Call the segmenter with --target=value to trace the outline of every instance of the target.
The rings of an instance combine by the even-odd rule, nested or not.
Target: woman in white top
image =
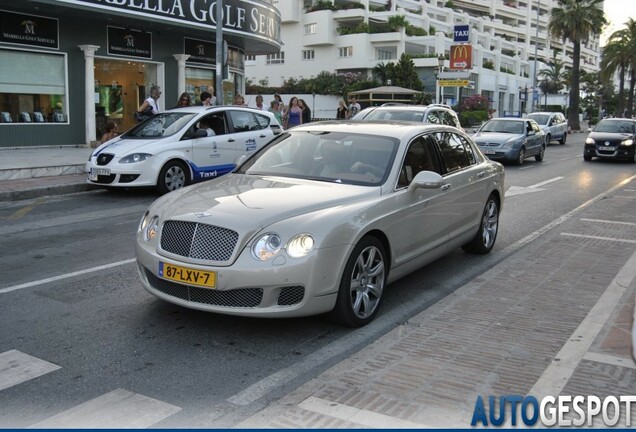
[[[158,100],[161,95],[160,86],[152,85],[150,91],[150,97],[147,98],[138,109],[137,111],[141,113],[145,113],[149,109],[151,109],[153,115],[159,113],[160,111],[158,103]]]

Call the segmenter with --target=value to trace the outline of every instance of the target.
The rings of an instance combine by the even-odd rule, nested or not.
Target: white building
[[[378,63],[396,62],[404,52],[412,57],[426,92],[435,94],[439,55],[444,54],[448,59],[453,40],[453,32],[456,25],[470,25],[470,44],[473,48],[470,86],[466,88],[444,87],[443,100],[453,105],[459,98],[476,93],[490,98],[497,115],[526,112],[531,109],[535,70],[541,70],[555,56],[571,68],[572,43],[550,39],[547,29],[551,9],[558,4],[556,0],[324,0],[272,0],[273,5],[280,10],[282,21],[281,31],[282,47],[280,53],[260,56],[246,56],[245,72],[246,78],[256,83],[266,81],[268,86],[280,86],[288,78],[311,78],[323,71],[340,73],[358,72],[370,77]],[[368,25],[372,31],[385,24],[391,16],[404,16],[411,25],[426,31],[426,36],[409,36],[404,28],[394,32],[342,34],[339,29]],[[598,70],[600,53],[599,38],[587,40],[581,47],[581,68],[590,71]],[[318,3],[332,3],[337,10],[324,9],[312,11]],[[526,98],[530,103],[521,102]]]

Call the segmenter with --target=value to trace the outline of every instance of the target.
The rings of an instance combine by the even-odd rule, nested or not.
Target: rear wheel
[[[551,140],[551,135],[549,134],[547,134],[545,138],[545,145],[548,146],[550,144]]]
[[[563,137],[559,140],[560,145],[564,145],[566,142],[567,137],[567,133],[564,133]]]
[[[535,160],[539,162],[541,162],[544,158],[545,148],[543,145],[542,147],[539,154],[535,155]]]
[[[388,271],[385,250],[383,245],[376,237],[368,236],[361,239],[354,249],[347,262],[339,287],[336,303],[331,313],[333,319],[343,324],[353,327],[363,326],[370,322],[375,316],[381,303],[383,291],[386,284]]]
[[[173,160],[166,163],[160,172],[157,183],[157,189],[159,193],[164,194],[174,190],[179,189],[187,185],[189,181],[189,174],[185,165],[181,161]]]
[[[463,245],[463,249],[467,252],[479,254],[485,254],[490,252],[495,243],[498,231],[499,207],[499,203],[494,195],[490,195],[484,208],[479,228],[474,238],[468,243]]]

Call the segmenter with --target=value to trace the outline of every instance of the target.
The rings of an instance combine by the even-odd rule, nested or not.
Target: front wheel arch
[[[174,158],[166,161],[159,172],[157,179],[156,186],[159,193],[164,194],[176,189],[184,187],[192,183],[192,174],[188,163],[178,158]],[[166,176],[171,168],[178,167],[183,173],[183,181],[173,189],[166,181]]]

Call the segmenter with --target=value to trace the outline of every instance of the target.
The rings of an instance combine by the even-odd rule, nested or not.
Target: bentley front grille
[[[193,222],[179,221],[167,221],[163,226],[161,234],[161,248],[168,252],[185,257],[204,260],[221,262],[230,260],[238,240],[238,233],[235,231],[215,226]]]

